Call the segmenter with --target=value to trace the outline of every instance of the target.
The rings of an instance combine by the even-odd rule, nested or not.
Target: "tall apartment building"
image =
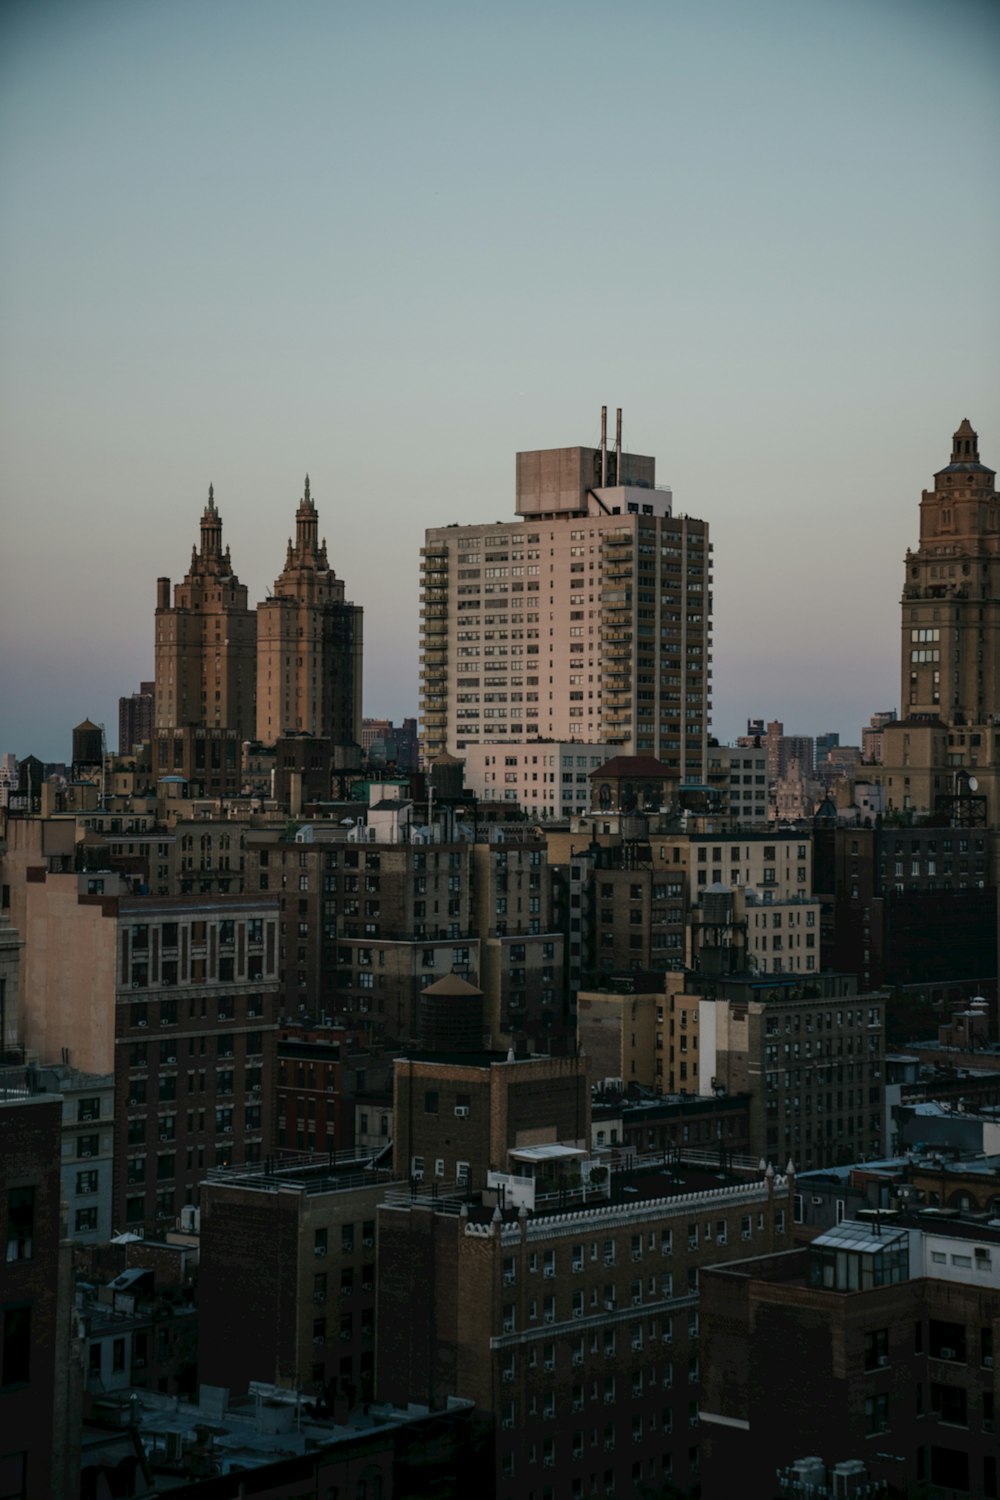
[[[136,745],[152,740],[154,722],[155,682],[140,682],[140,689],[129,696],[119,698],[118,752],[120,756],[130,755]]]
[[[954,433],[950,463],[934,475],[934,488],[921,494],[920,539],[916,551],[907,551],[902,606],[901,720],[883,727],[883,770],[880,774],[889,810],[936,811],[949,796],[967,799],[974,814],[980,806],[975,797],[985,798],[985,816],[994,826],[1000,818],[1000,498],[995,485],[995,473],[980,461],[977,435],[966,418]]]
[[[285,733],[300,732],[331,740],[337,746],[361,741],[362,643],[362,609],[345,600],[345,586],[328,563],[326,540],[319,541],[317,512],[306,475],[304,493],[297,510],[295,543],[289,539],[285,564],[272,593],[257,609],[256,736],[264,745],[271,745]]]
[[[581,447],[518,453],[515,522],[434,528],[427,532],[421,560],[421,703],[426,761],[481,743],[541,739],[600,742],[631,754],[654,754],[681,781],[703,781],[707,753],[711,668],[711,549],[706,522],[674,513],[670,489],[655,487],[655,458],[622,452]]]
[[[253,737],[257,618],[248,604],[247,590],[232,571],[229,548],[222,548],[222,520],[214,501],[212,486],[201,523],[200,548],[193,548],[190,568],[184,580],[175,587],[171,606],[169,578],[161,577],[157,583],[155,659],[155,727],[165,729],[194,724],[219,730],[235,730],[239,742]]]

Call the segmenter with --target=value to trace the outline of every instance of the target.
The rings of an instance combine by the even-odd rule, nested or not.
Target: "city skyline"
[[[306,3],[281,16],[265,7],[7,7],[2,23],[0,186],[9,217],[0,264],[7,333],[2,367],[6,575],[0,733],[3,749],[65,760],[72,725],[88,716],[114,729],[117,701],[152,675],[156,575],[181,577],[213,482],[237,572],[257,604],[280,572],[291,515],[309,472],[335,570],[366,615],[364,714],[401,718],[416,712],[419,549],[426,528],[509,517],[516,450],[597,442],[600,404],[624,407],[626,450],[656,454],[677,510],[710,523],[716,560],[713,734],[732,741],[750,716],[782,719],[790,733],[836,732],[854,743],[872,711],[898,706],[898,607],[905,551],[917,543],[917,505],[963,417],[979,432],[984,462],[997,464],[997,287],[992,254],[1000,219],[989,144],[1000,121],[996,12],[981,3],[826,9],[771,1],[751,14],[731,3],[703,12],[633,2],[611,28],[596,7],[509,8],[502,17],[445,6],[418,17],[397,5],[367,15]]]

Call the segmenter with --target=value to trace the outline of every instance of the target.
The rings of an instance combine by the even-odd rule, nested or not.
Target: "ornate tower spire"
[[[318,519],[315,505],[311,498],[309,477],[307,473],[305,480],[304,493],[296,514],[296,555],[300,564],[315,562],[318,530]]]
[[[214,486],[210,484],[208,499],[201,522],[201,560],[203,565],[209,564],[210,560],[217,562],[222,556],[222,521],[214,502]]]
[[[978,436],[968,419],[964,418],[953,435],[952,463],[979,463],[978,442]]]

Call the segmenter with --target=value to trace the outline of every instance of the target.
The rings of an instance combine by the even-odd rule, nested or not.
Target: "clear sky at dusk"
[[[156,574],[184,575],[211,480],[237,572],[257,602],[278,574],[307,470],[334,566],[365,613],[365,713],[399,717],[417,712],[418,553],[426,526],[512,518],[515,450],[597,442],[600,403],[623,407],[626,448],[654,454],[678,509],[709,519],[716,553],[714,732],[730,740],[751,714],[783,718],[790,733],[837,731],[854,743],[870,711],[898,706],[899,603],[904,549],[917,542],[919,492],[949,457],[951,432],[966,415],[979,430],[984,461],[1000,469],[1000,7],[984,0],[630,0],[477,4],[222,0],[8,0],[0,9],[0,428],[3,570],[0,591],[0,750],[68,758],[71,726],[89,714],[117,744],[117,698],[152,676]]]

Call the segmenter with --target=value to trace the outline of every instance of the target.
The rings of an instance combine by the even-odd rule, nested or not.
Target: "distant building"
[[[345,587],[328,562],[325,540],[319,541],[317,513],[307,475],[303,497],[297,509],[295,542],[289,541],[285,565],[270,595],[257,607],[256,739],[266,746],[291,733],[306,733],[339,747],[357,744],[361,735],[362,650],[362,609],[346,601]]]
[[[12,794],[16,796],[19,786],[19,777],[17,757],[11,752],[4,752],[0,760],[0,807],[7,808]]]
[[[465,763],[465,783],[482,802],[505,802],[516,804],[528,817],[541,819],[565,817],[588,811],[591,800],[590,775],[613,755],[613,746],[575,741],[539,741],[521,742],[469,744],[462,752]]]
[[[867,764],[881,764],[883,749],[883,731],[886,724],[895,721],[898,716],[897,711],[893,709],[873,713],[868,724],[862,728],[862,759]]]
[[[416,718],[404,718],[400,726],[387,719],[364,718],[362,722],[361,741],[362,747],[370,762],[381,765],[395,765],[399,770],[416,771],[419,767],[419,744]]]
[[[151,741],[154,727],[155,682],[142,682],[138,691],[127,697],[119,697],[118,750],[120,756],[131,755],[137,745]]]
[[[950,462],[934,475],[934,488],[921,494],[919,546],[906,554],[902,606],[901,719],[883,727],[883,768],[879,775],[887,790],[887,809],[902,813],[937,813],[964,823],[1000,824],[1000,564],[1000,498],[995,485],[995,472],[980,461],[977,435],[966,418],[954,433]]]
[[[172,603],[169,577],[157,581],[154,720],[157,731],[194,726],[233,734],[237,746],[254,736],[257,617],[248,604],[247,590],[233,571],[228,547],[222,548],[222,522],[211,485],[201,524],[200,548],[193,548],[190,568],[184,580],[176,586]]]

